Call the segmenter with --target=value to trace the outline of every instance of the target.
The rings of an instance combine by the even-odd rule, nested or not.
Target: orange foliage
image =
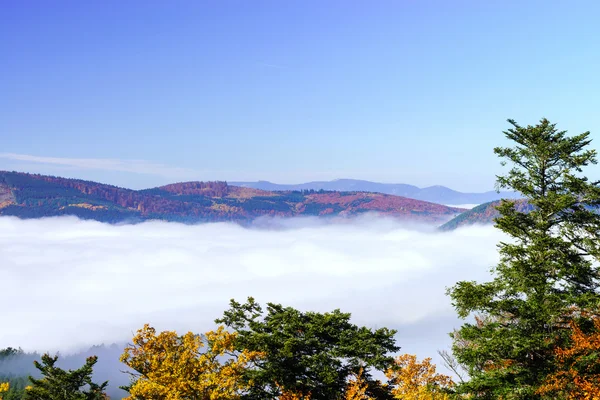
[[[346,389],[344,400],[372,400],[373,398],[367,395],[366,391],[367,389],[367,385],[363,377],[363,373],[362,368],[361,371],[353,378],[355,379],[350,380]]]
[[[354,378],[349,381],[344,395],[343,400],[375,400],[371,397],[366,394],[367,385],[363,377],[363,372],[362,369],[359,373],[354,376]],[[283,391],[281,395],[279,396],[279,400],[311,400],[311,395],[303,396],[303,395],[287,391]]]
[[[279,400],[311,400],[310,395],[306,396],[288,391],[283,391],[281,395],[279,396]]]
[[[548,377],[544,385],[538,390],[538,394],[561,395],[564,399],[584,400],[600,399],[600,364],[598,360],[600,349],[600,319],[594,318],[595,331],[589,334],[585,333],[575,324],[571,322],[571,346],[567,348],[559,348],[555,349],[556,360],[559,367],[558,371]]]

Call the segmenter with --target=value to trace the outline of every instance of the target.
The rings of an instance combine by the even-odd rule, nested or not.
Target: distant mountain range
[[[432,186],[424,188],[406,184],[391,184],[349,179],[340,179],[331,181],[318,181],[299,184],[277,184],[266,181],[250,182],[231,182],[231,184],[237,186],[272,191],[310,190],[345,191],[362,191],[388,194],[441,204],[459,205],[468,204],[480,204],[504,198],[511,199],[520,197],[517,193],[511,192],[500,192],[490,191],[482,193],[464,193],[453,190],[443,186]]]
[[[271,191],[230,185],[225,182],[193,182],[177,183],[145,190],[134,190],[88,181],[15,172],[0,171],[0,215],[28,218],[68,215],[110,223],[125,222],[136,222],[153,219],[191,223],[196,222],[230,221],[249,222],[260,216],[290,217],[295,216],[352,216],[372,212],[392,216],[405,221],[440,224],[466,210],[394,195],[356,191],[332,191],[318,190],[290,191]]]

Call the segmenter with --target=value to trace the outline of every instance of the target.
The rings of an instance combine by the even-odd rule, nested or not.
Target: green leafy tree
[[[230,307],[216,323],[222,323],[237,332],[235,347],[239,351],[248,350],[262,353],[254,368],[247,369],[243,378],[251,383],[249,391],[243,397],[247,399],[277,399],[284,393],[293,393],[302,398],[309,398],[313,400],[326,400],[343,399],[350,379],[361,374],[367,388],[367,394],[378,399],[391,398],[390,389],[371,377],[370,368],[384,372],[395,364],[389,353],[399,350],[394,341],[395,331],[384,328],[373,330],[350,323],[350,314],[335,310],[329,313],[301,312],[293,308],[271,303],[267,303],[266,312],[251,297],[244,305],[231,299]]]
[[[97,356],[87,358],[85,365],[76,370],[70,370],[66,371],[56,366],[55,366],[58,356],[52,357],[45,353],[41,358],[41,364],[38,360],[34,362],[35,367],[41,372],[43,378],[37,379],[30,377],[30,387],[27,388],[25,399],[28,400],[102,400],[108,398],[105,393],[108,382],[97,384],[92,381],[93,366],[97,363]]]
[[[586,319],[584,310],[596,309],[600,301],[597,262],[600,258],[600,216],[596,211],[600,203],[600,190],[597,182],[591,182],[582,174],[583,168],[596,163],[596,152],[587,148],[591,141],[588,132],[568,137],[565,131],[560,131],[545,118],[538,125],[522,127],[510,119],[511,128],[503,133],[514,143],[514,147],[497,147],[494,152],[513,166],[505,176],[498,177],[497,187],[511,189],[521,193],[533,207],[529,213],[517,211],[512,201],[503,201],[498,208],[500,214],[495,225],[512,239],[499,244],[500,262],[493,270],[494,279],[486,283],[461,281],[448,291],[460,318],[476,315],[476,322],[465,324],[453,334],[454,342],[453,350],[458,362],[467,367],[471,379],[459,385],[459,391],[479,398],[500,399],[534,399],[543,397],[537,392],[544,379],[556,369],[554,349],[568,340],[570,319]]]

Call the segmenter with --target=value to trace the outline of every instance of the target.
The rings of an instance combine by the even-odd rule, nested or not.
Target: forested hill
[[[479,224],[490,224],[494,223],[494,219],[500,216],[499,211],[495,208],[502,202],[499,200],[482,204],[457,216],[439,227],[441,231],[449,231],[464,226]],[[518,199],[516,200],[512,200],[517,211],[522,212],[531,212],[532,206],[523,199]]]
[[[68,215],[110,223],[125,222],[138,222],[151,219],[186,222],[238,221],[247,222],[261,216],[351,216],[371,212],[392,216],[406,221],[430,223],[441,223],[466,210],[397,196],[365,192],[297,191],[274,192],[228,185],[226,182],[193,182],[177,183],[145,190],[134,190],[88,181],[15,172],[0,171],[0,215],[33,218]]]

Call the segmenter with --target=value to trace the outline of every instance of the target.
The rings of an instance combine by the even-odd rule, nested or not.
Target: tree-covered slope
[[[496,208],[500,205],[501,201],[499,200],[482,204],[460,214],[444,224],[439,228],[440,230],[447,231],[453,230],[463,226],[479,224],[490,224],[494,223],[494,219],[500,215]],[[520,212],[525,212],[531,210],[531,206],[523,199],[514,200],[516,210]]]
[[[374,212],[413,222],[440,223],[445,221],[465,210],[397,196],[365,192],[291,191],[273,192],[229,185],[225,182],[191,182],[177,183],[145,190],[133,190],[89,181],[15,172],[0,172],[0,215],[33,218],[68,215],[105,222],[136,222],[151,219],[186,222],[236,221],[245,222],[261,216],[291,217],[296,216],[351,216],[369,212]]]

